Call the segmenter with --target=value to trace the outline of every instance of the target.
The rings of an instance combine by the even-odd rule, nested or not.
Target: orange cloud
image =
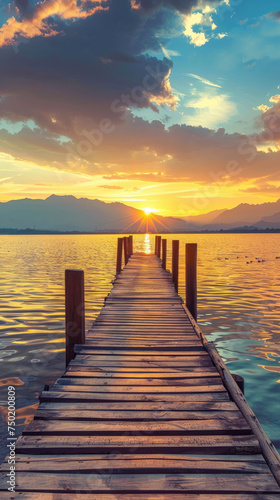
[[[169,106],[172,109],[176,109],[176,108],[178,104],[179,100],[178,96],[177,96],[172,93],[172,89],[169,78],[170,76],[171,71],[170,69],[168,73],[166,76],[163,80],[161,86],[161,90],[162,92],[156,96],[153,96],[150,98],[151,102],[155,103],[162,106],[165,105]]]
[[[131,8],[137,10],[141,8],[141,7],[140,3],[136,0],[131,0]]]
[[[25,38],[32,38],[38,36],[52,36],[57,34],[58,32],[53,30],[46,21],[50,16],[57,16],[62,19],[85,18],[94,14],[98,11],[104,10],[108,10],[108,7],[104,7],[102,4],[108,0],[83,0],[78,4],[78,0],[44,0],[42,3],[36,3],[32,16],[18,21],[15,17],[10,17],[0,30],[0,47],[6,45],[10,45],[16,42],[16,37],[21,36]],[[86,8],[89,3],[93,4],[91,8]]]

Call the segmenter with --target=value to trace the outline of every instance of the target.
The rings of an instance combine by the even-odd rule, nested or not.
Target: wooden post
[[[127,255],[129,259],[130,256],[130,238],[128,237],[126,237],[127,241]]]
[[[167,248],[167,239],[162,239],[162,268],[165,269],[166,269],[166,264]]]
[[[231,374],[236,383],[244,395],[245,393],[245,382],[243,377],[239,375],[235,374]]]
[[[129,237],[129,254],[130,258],[132,254],[133,256],[133,237],[131,234]]]
[[[117,255],[116,273],[120,273],[122,269],[122,252],[123,238],[118,238]]]
[[[156,235],[155,238],[155,255],[157,255],[157,251],[158,241],[158,235]]]
[[[179,240],[172,240],[172,280],[174,284],[175,288],[175,289],[178,293],[178,281],[179,261]]]
[[[160,260],[161,254],[161,236],[158,236],[158,240],[157,251],[157,256]]]
[[[197,320],[197,243],[193,244],[189,243],[190,244],[186,244],[186,264],[185,268],[186,276],[186,305],[196,322]]]
[[[125,266],[128,262],[128,239],[127,237],[123,237],[124,247],[124,256]]]
[[[75,357],[74,348],[74,344],[83,344],[85,341],[85,316],[84,293],[84,272],[81,270],[77,270],[67,269],[65,272],[65,319],[66,341],[66,368],[70,361]]]

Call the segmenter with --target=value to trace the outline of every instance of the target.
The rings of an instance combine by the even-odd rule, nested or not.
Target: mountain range
[[[196,225],[197,229],[214,231],[221,230],[226,230],[246,227],[260,229],[276,229],[280,228],[280,198],[276,202],[272,202],[260,204],[253,204],[243,203],[232,209],[226,209],[213,211],[197,216],[183,217],[188,227]]]
[[[0,228],[21,229],[29,228],[33,230],[40,230],[64,232],[124,232],[180,232],[185,230],[185,222],[178,218],[157,216],[147,217],[143,211],[134,208],[118,202],[108,203],[98,200],[93,200],[85,198],[78,199],[73,196],[60,196],[52,195],[45,200],[24,198],[26,199],[14,200],[4,203],[0,203]]]
[[[256,229],[280,229],[280,201],[260,204],[241,204],[232,209],[215,210],[204,214],[179,218],[171,217],[164,217],[154,214],[147,216],[144,211],[134,208],[118,202],[111,203],[83,198],[78,199],[73,196],[61,196],[51,195],[45,200],[28,198],[0,203],[0,228],[8,228],[12,230],[22,230],[26,229],[59,232],[112,232],[116,233],[137,232],[143,233],[148,232],[154,233],[215,231],[237,229],[251,230]]]

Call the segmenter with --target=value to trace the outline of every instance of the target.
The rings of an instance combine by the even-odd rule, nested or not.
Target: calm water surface
[[[6,443],[7,387],[10,384],[16,387],[17,399],[17,435],[31,421],[38,404],[38,397],[46,383],[51,383],[63,373],[64,365],[64,268],[85,269],[86,315],[88,328],[102,307],[104,298],[110,290],[114,279],[117,235],[54,235],[1,236],[0,257],[1,274],[0,291],[1,300],[0,317],[0,358],[2,365],[0,384],[1,438],[1,460],[7,453]],[[184,298],[184,242],[197,242],[199,253],[198,267],[199,289],[198,305],[200,326],[209,339],[214,342],[230,371],[242,375],[245,379],[246,397],[273,443],[280,449],[280,426],[279,422],[280,402],[280,328],[279,324],[280,270],[280,234],[229,234],[225,235],[167,235],[169,257],[172,239],[180,239],[180,293]],[[153,251],[154,236],[136,235],[134,239],[134,251]]]

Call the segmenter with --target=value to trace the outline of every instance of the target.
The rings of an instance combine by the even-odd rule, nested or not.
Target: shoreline
[[[0,235],[115,235],[113,234],[120,235],[128,234],[127,232],[113,231],[68,231],[40,230],[33,230],[28,228],[22,229],[0,228]],[[263,229],[244,229],[240,228],[234,229],[235,228],[231,229],[192,231],[167,231],[151,232],[147,233],[143,231],[144,232],[135,232],[131,231],[130,234],[140,235],[147,234],[215,234],[275,234],[280,233],[280,229],[269,229],[271,228]]]

